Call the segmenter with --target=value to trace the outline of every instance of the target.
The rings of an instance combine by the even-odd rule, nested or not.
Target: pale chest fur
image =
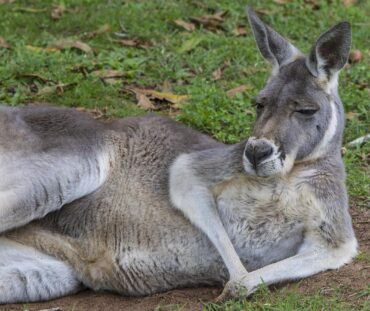
[[[255,179],[245,175],[240,175],[215,187],[214,192],[221,217],[225,227],[239,255],[252,269],[290,256],[296,253],[303,240],[304,231],[306,227],[308,219],[312,219],[312,215],[318,212],[316,199],[312,190],[307,182],[311,172],[304,172],[286,179]]]

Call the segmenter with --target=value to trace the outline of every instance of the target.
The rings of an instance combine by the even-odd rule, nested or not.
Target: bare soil
[[[58,308],[63,311],[71,310],[78,311],[103,310],[116,311],[120,310],[140,311],[153,310],[160,305],[169,307],[160,310],[171,310],[170,305],[175,306],[176,304],[185,305],[180,310],[200,310],[205,302],[211,301],[221,293],[222,288],[197,288],[193,289],[183,289],[175,290],[164,293],[142,298],[128,298],[113,294],[107,293],[98,293],[90,291],[85,291],[75,295],[40,303],[20,304],[15,304],[5,305],[0,307],[0,311],[21,310],[41,310],[45,309]],[[298,283],[284,284],[288,289],[293,291],[297,289],[303,293],[315,293],[319,292],[324,295],[329,295],[334,292],[339,290],[342,300],[349,302],[353,305],[361,304],[365,299],[370,300],[370,295],[363,297],[359,299],[358,293],[365,289],[370,282],[370,209],[361,209],[353,207],[351,210],[355,230],[360,246],[360,250],[364,254],[353,262],[340,269],[325,272],[303,280]]]

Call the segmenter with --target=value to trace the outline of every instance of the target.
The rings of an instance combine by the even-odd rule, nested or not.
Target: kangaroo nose
[[[252,144],[248,144],[246,148],[245,153],[246,156],[250,162],[255,167],[261,162],[267,158],[273,153],[273,149],[272,146],[267,143],[263,141],[254,145]]]

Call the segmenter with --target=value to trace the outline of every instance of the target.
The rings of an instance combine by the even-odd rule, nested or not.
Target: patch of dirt
[[[32,303],[24,305],[14,304],[0,306],[0,311],[27,310],[32,311],[58,308],[62,311],[84,311],[99,310],[120,311],[124,310],[135,311],[146,311],[153,310],[158,306],[166,306],[168,307],[158,309],[169,311],[175,309],[176,305],[185,305],[181,310],[201,310],[203,303],[208,302],[220,294],[222,290],[217,288],[195,288],[193,289],[183,289],[170,291],[166,293],[140,298],[127,298],[115,294],[105,293],[98,293],[87,290],[75,295],[61,298],[46,302],[38,303]]]
[[[4,311],[17,310],[28,310],[33,311],[45,309],[58,308],[63,311],[71,310],[78,311],[104,310],[115,311],[121,310],[140,311],[154,310],[158,306],[168,306],[160,310],[172,310],[177,305],[182,305],[181,311],[190,310],[200,310],[205,302],[211,301],[221,293],[222,289],[218,288],[196,288],[194,289],[185,289],[175,290],[165,293],[142,298],[126,298],[114,294],[104,293],[97,293],[90,291],[85,291],[78,294],[46,302],[39,303],[21,304],[13,304],[0,306],[0,310]],[[351,207],[351,213],[356,234],[360,247],[360,251],[364,254],[350,264],[336,270],[325,272],[303,280],[298,283],[292,283],[284,285],[290,290],[297,290],[303,293],[317,293],[318,291],[323,295],[330,295],[339,290],[341,296],[341,300],[346,301],[355,306],[363,303],[366,299],[370,301],[370,295],[359,298],[359,293],[365,289],[370,283],[370,209],[362,209]]]

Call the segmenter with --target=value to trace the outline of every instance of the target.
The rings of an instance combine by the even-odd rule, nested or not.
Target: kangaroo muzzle
[[[260,163],[267,159],[272,155],[274,150],[272,146],[267,142],[263,140],[256,140],[246,145],[245,154],[245,155],[250,162],[254,167],[256,169]]]
[[[244,168],[248,173],[262,177],[267,177],[281,173],[284,171],[284,167],[286,156],[282,149],[273,142],[265,138],[258,139],[254,137],[248,139],[244,152],[243,159]]]

